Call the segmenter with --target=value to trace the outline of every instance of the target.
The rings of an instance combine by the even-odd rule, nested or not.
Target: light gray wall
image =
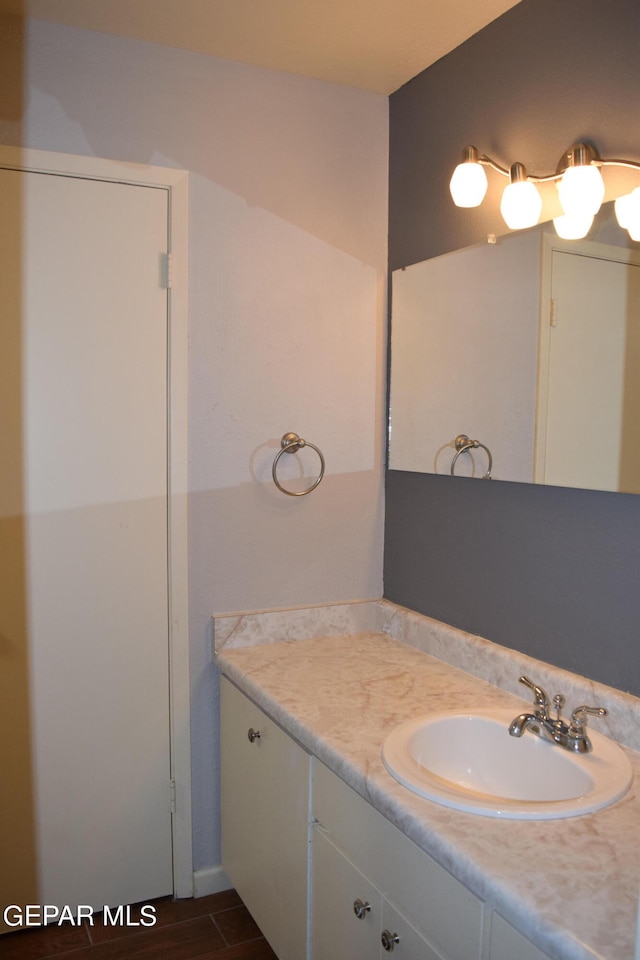
[[[199,870],[219,862],[217,758],[217,681],[211,657],[210,614],[378,597],[382,594],[385,304],[388,146],[388,101],[382,96],[155,45],[33,21],[23,30],[0,23],[0,142],[39,149],[183,168],[190,170],[190,367],[189,371],[190,597],[190,650],[192,682],[194,865]],[[276,491],[269,471],[281,436],[292,429],[323,449],[327,466],[324,482],[310,497],[289,498]]]
[[[386,485],[385,597],[524,652],[640,695],[640,497],[389,471]],[[448,180],[464,146],[470,143],[502,162],[524,161],[532,173],[552,172],[564,151],[581,138],[593,141],[603,156],[640,159],[640,8],[636,0],[525,0],[391,96],[390,117],[390,270],[486,239],[487,232],[503,232],[497,207],[485,204],[478,210],[455,209],[449,197]]]

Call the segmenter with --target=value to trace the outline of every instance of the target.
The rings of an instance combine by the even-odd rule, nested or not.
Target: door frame
[[[13,147],[0,146],[0,168],[160,188],[167,190],[168,212],[168,250],[171,254],[171,278],[168,282],[168,386],[167,400],[168,434],[167,438],[168,472],[168,591],[170,737],[171,778],[175,786],[175,810],[172,815],[172,839],[174,896],[183,898],[193,896],[190,736],[190,704],[188,622],[188,554],[187,543],[188,449],[187,445],[188,377],[188,199],[189,173],[185,170]]]
[[[636,250],[601,241],[575,240],[564,240],[552,231],[545,231],[541,234],[539,328],[536,391],[536,403],[533,483],[545,484],[545,481],[549,379],[551,340],[551,327],[555,318],[555,307],[552,302],[553,278],[552,274],[553,254],[559,252],[590,258],[630,264],[640,264],[640,254]]]

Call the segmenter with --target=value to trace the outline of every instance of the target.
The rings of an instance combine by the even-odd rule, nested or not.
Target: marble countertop
[[[516,715],[528,701],[375,629],[355,633],[235,646],[224,643],[215,655],[220,669],[304,747],[323,762],[417,844],[499,912],[552,958],[559,960],[633,960],[640,871],[640,754],[627,748],[636,777],[628,793],[613,806],[593,814],[560,820],[528,821],[497,819],[458,812],[421,798],[402,787],[384,770],[380,748],[387,734],[401,722],[431,710],[493,706],[511,707]]]

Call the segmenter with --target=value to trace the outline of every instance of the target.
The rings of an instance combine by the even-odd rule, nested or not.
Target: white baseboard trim
[[[193,896],[196,898],[231,889],[232,885],[224,871],[221,865],[216,865],[193,872]]]

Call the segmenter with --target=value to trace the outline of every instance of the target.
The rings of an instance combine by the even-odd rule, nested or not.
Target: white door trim
[[[193,894],[191,804],[189,647],[188,639],[187,465],[188,329],[188,171],[182,170],[12,147],[0,146],[0,167],[19,170],[163,188],[168,191],[168,211],[169,249],[172,254],[173,268],[169,297],[168,388],[168,464],[169,650],[171,769],[175,784],[176,806],[172,829],[174,896],[190,898]]]
[[[555,306],[552,302],[553,280],[553,253],[558,252],[591,258],[623,263],[640,265],[640,255],[637,250],[598,241],[578,240],[565,240],[557,236],[552,230],[541,234],[541,270],[536,409],[534,455],[534,483],[545,484],[549,385],[550,373],[551,327],[556,318],[552,316]]]

